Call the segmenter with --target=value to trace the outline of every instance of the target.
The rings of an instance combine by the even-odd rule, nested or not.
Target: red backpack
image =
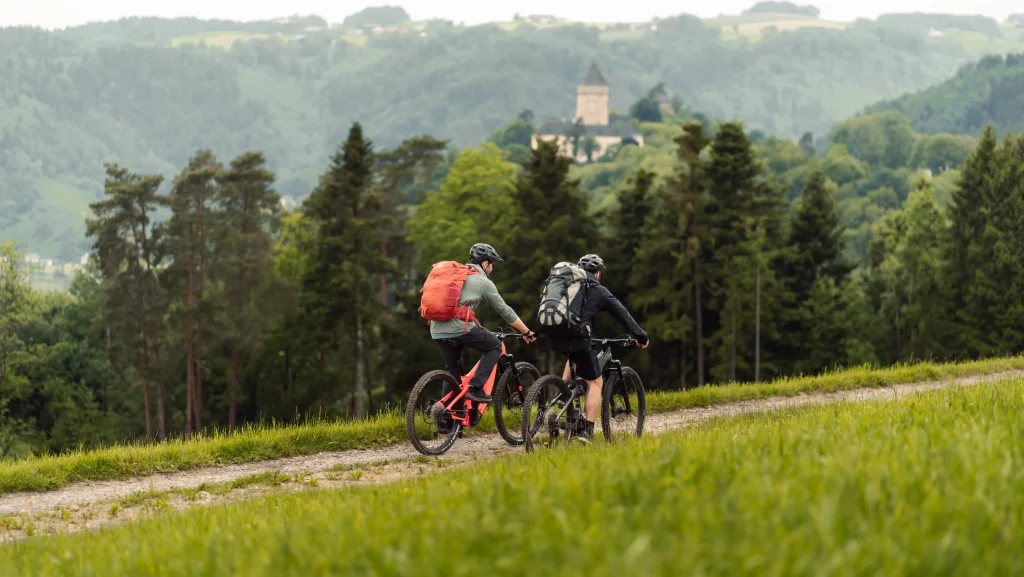
[[[464,333],[469,322],[476,322],[474,312],[466,306],[459,306],[459,301],[466,278],[470,275],[480,273],[475,268],[453,261],[443,261],[434,264],[421,290],[421,304],[419,308],[422,317],[429,321],[448,321],[454,319],[465,320]]]

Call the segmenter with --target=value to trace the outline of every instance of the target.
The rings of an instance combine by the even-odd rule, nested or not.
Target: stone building
[[[557,141],[562,155],[574,158],[578,163],[587,161],[589,151],[591,160],[595,160],[605,154],[611,146],[619,144],[643,146],[643,137],[633,125],[629,117],[611,114],[609,106],[610,87],[594,62],[590,67],[584,79],[577,87],[576,112],[574,120],[552,119],[541,125],[531,139],[531,146],[535,149],[539,140]]]

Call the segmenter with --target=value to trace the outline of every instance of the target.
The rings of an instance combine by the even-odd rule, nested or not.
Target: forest
[[[813,137],[784,141],[707,117],[642,125],[667,137],[673,158],[655,170],[638,163],[596,211],[582,181],[589,173],[649,148],[624,147],[611,160],[576,167],[549,145],[518,151],[512,133],[525,114],[478,146],[460,149],[428,136],[412,137],[391,148],[375,145],[359,123],[353,123],[301,206],[282,209],[277,176],[261,152],[251,151],[223,159],[210,149],[198,149],[164,188],[163,176],[108,162],[103,197],[90,205],[86,229],[96,253],[67,294],[34,292],[15,244],[4,243],[0,271],[0,449],[5,457],[102,445],[127,439],[161,440],[204,431],[233,429],[258,421],[293,422],[311,418],[362,418],[398,405],[418,375],[439,365],[440,357],[417,310],[420,287],[431,262],[464,259],[472,242],[490,241],[505,258],[492,276],[503,296],[529,323],[544,277],[553,263],[596,250],[610,265],[603,282],[628,305],[654,340],[648,350],[623,353],[654,390],[816,373],[834,367],[930,359],[958,359],[1021,351],[1018,255],[1024,196],[1019,179],[1024,138],[987,129],[980,140],[942,144],[910,130],[907,118],[890,112],[856,118],[835,127],[827,153],[816,152]],[[514,354],[550,370],[555,360],[541,342],[514,346]],[[860,203],[867,236],[852,235],[836,204]],[[619,335],[623,329],[605,318],[600,332]],[[481,310],[484,325],[498,329],[493,315]],[[850,241],[866,245],[851,254]]]
[[[997,129],[1018,131],[1024,128],[1022,110],[1024,100],[1024,52],[1012,52],[1005,55],[995,54],[988,55],[977,62],[963,66],[953,78],[925,90],[868,107],[867,112],[890,110],[900,111],[908,116],[916,130],[927,133],[948,132],[960,134],[980,135],[988,124],[993,124]]]
[[[283,196],[301,201],[315,185],[323,162],[356,119],[381,146],[394,147],[410,135],[431,135],[459,147],[474,146],[521,111],[532,110],[539,121],[572,115],[576,86],[591,61],[597,61],[611,86],[611,106],[620,113],[660,81],[692,111],[741,121],[752,130],[792,139],[808,131],[820,135],[869,104],[928,87],[945,79],[975,57],[976,49],[950,35],[933,39],[924,28],[860,20],[845,29],[807,28],[782,32],[765,29],[756,37],[731,37],[697,17],[682,15],[660,20],[655,29],[631,30],[628,25],[599,27],[572,24],[546,28],[523,22],[510,29],[499,25],[459,26],[441,20],[419,23],[406,34],[353,35],[346,29],[366,23],[355,17],[338,29],[314,18],[258,23],[133,18],[51,32],[26,28],[0,29],[0,231],[43,256],[76,262],[90,247],[83,233],[89,203],[102,196],[105,163],[117,162],[147,174],[174,174],[201,147],[231,158],[250,150],[261,150]]]

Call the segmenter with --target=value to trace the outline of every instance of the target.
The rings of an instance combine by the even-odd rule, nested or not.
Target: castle
[[[531,145],[535,150],[539,140],[556,141],[562,154],[579,162],[588,161],[588,151],[590,160],[595,160],[605,154],[610,146],[617,144],[634,144],[643,147],[643,137],[633,125],[629,118],[610,114],[609,103],[610,87],[597,67],[596,63],[592,63],[584,79],[577,87],[577,99],[575,121],[552,119],[541,126],[531,139]]]

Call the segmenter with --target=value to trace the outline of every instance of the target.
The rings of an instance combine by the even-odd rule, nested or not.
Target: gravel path
[[[521,451],[519,447],[509,447],[496,433],[463,437],[442,459],[423,459],[407,442],[375,450],[354,450],[198,469],[123,480],[76,483],[54,491],[17,493],[0,497],[0,517],[22,519],[17,525],[24,525],[26,519],[52,517],[63,519],[64,523],[90,529],[107,522],[124,522],[124,516],[97,515],[96,511],[143,492],[158,493],[177,492],[169,508],[176,509],[262,494],[272,487],[246,487],[224,492],[216,498],[206,496],[183,498],[183,492],[207,485],[230,483],[241,478],[262,473],[278,473],[289,476],[290,481],[283,484],[287,488],[302,490],[314,487],[327,487],[387,482],[431,472],[444,467]],[[801,394],[793,397],[778,397],[647,415],[645,434],[658,434],[712,418],[845,401],[859,402],[898,397],[951,385],[966,386],[1024,376],[1024,370],[991,375],[828,393]],[[0,540],[23,537],[23,527],[6,528],[0,522]],[[76,523],[73,514],[69,520],[68,512],[92,511],[83,522]],[[366,470],[373,474],[350,473],[356,470]]]

